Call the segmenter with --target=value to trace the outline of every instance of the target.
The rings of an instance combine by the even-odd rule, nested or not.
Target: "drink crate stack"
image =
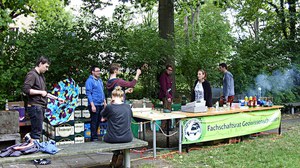
[[[86,95],[86,91],[85,84],[83,83],[81,84],[79,84],[79,91],[78,106],[75,110],[75,126],[76,124],[75,133],[75,142],[78,143],[83,143],[90,140],[90,127],[89,129],[90,121],[90,114],[88,108],[88,100]]]
[[[55,141],[57,145],[68,144],[74,144],[75,142],[75,126],[74,115],[72,115],[69,120],[68,122],[56,126],[52,126],[49,122],[48,119],[45,119],[43,123],[43,133],[42,140],[45,141],[53,140]]]
[[[70,118],[68,122],[56,126],[52,126],[46,118],[43,123],[43,133],[42,140],[45,141],[53,140],[55,141],[57,145],[68,144],[83,143],[85,142],[84,137],[84,123],[83,119],[85,119],[81,116],[84,116],[89,120],[89,113],[84,115],[81,115],[84,113],[81,111],[88,111],[87,108],[87,99],[86,99],[86,103],[82,103],[85,102],[84,97],[85,99],[85,89],[82,89],[82,87],[80,87],[80,94],[78,100],[78,106],[75,110],[73,114]]]
[[[49,121],[46,118],[43,124],[43,133],[42,140],[44,141],[55,140],[57,145],[66,144],[72,144],[83,143],[87,141],[90,141],[91,136],[90,123],[90,114],[88,108],[88,100],[86,94],[86,90],[84,86],[84,84],[79,84],[79,96],[77,106],[73,114],[70,118],[68,122],[55,126],[50,125]],[[101,138],[105,135],[107,126],[107,122],[103,122],[105,123],[100,123],[100,125],[98,129],[98,134]]]

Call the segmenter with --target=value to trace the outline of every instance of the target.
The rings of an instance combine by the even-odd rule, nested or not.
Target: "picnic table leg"
[[[124,163],[123,164],[125,168],[130,168],[130,149],[125,149],[123,150],[124,156]]]
[[[152,121],[153,125],[153,157],[156,158],[156,121],[154,121],[156,120]]]
[[[291,114],[294,115],[294,107],[291,107]]]
[[[146,123],[143,123],[143,140],[145,140],[145,135],[146,127]]]
[[[178,129],[179,133],[179,153],[182,153],[182,122],[180,119],[179,124],[179,131]]]
[[[167,120],[167,135],[170,135],[169,134],[170,126],[170,120]],[[166,145],[168,149],[170,145],[168,144],[170,144],[169,137],[170,136],[168,136],[167,136],[166,140]]]

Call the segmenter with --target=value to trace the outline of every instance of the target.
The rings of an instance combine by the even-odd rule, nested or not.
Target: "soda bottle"
[[[6,112],[7,111],[9,110],[8,103],[8,99],[6,99],[5,108]]]
[[[250,96],[249,99],[248,103],[248,107],[252,107],[252,96]]]
[[[257,103],[256,100],[257,102],[256,97],[255,95],[253,98],[252,107],[256,107]]]
[[[244,105],[247,106],[248,104],[248,98],[249,97],[245,96],[244,101]]]

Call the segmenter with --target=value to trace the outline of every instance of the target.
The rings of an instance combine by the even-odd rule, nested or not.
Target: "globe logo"
[[[187,140],[192,141],[194,141],[200,138],[202,133],[201,125],[201,121],[198,119],[192,119],[188,120],[185,124],[184,131],[184,136]]]

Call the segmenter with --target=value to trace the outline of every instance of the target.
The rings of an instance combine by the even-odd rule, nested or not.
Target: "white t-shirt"
[[[202,84],[203,83],[198,82],[197,83],[194,89],[195,91],[195,101],[204,101],[204,90]]]

